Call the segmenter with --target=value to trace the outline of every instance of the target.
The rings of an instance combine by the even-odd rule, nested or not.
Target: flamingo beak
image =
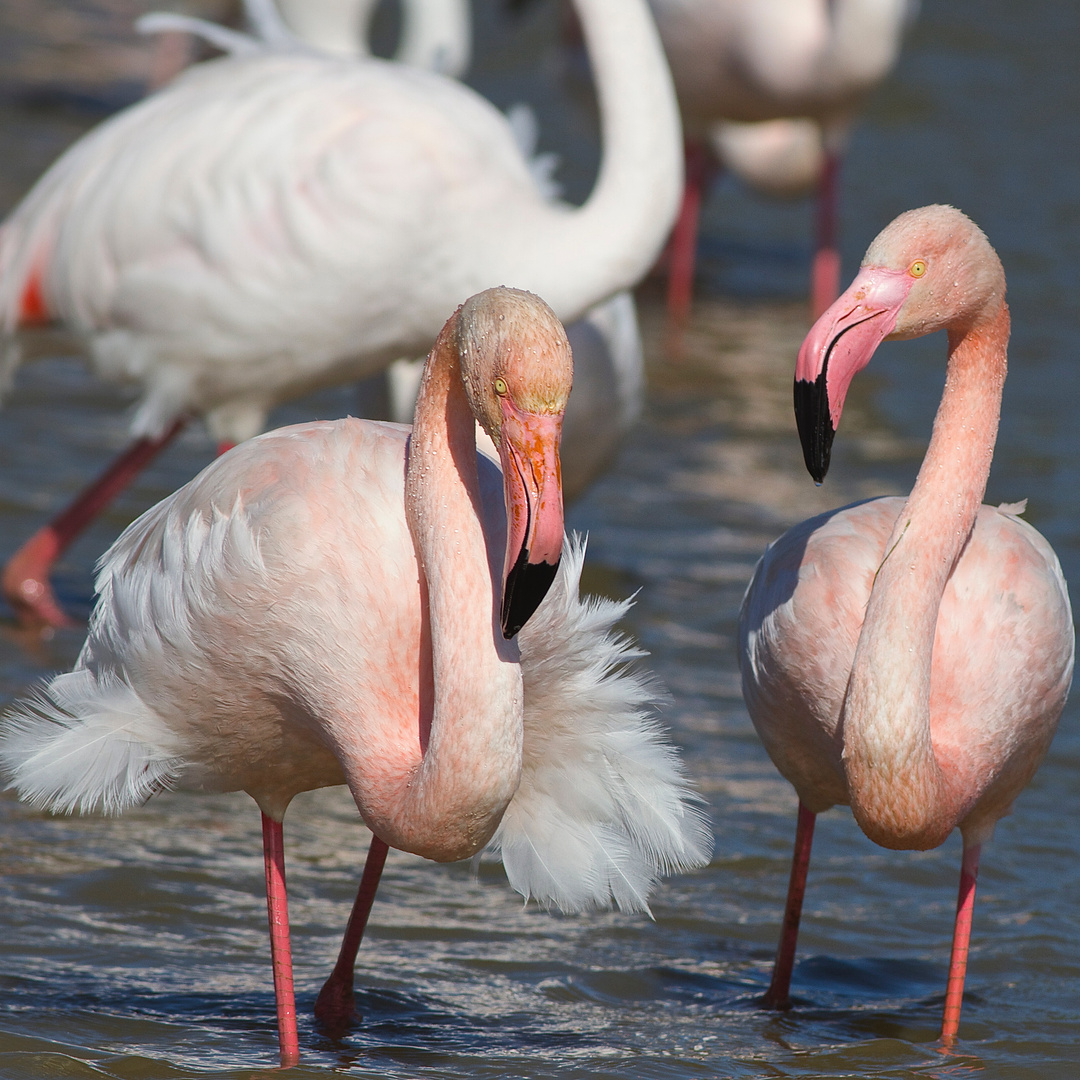
[[[854,375],[868,363],[879,344],[893,331],[901,308],[915,280],[906,272],[864,265],[852,284],[814,324],[800,349],[796,367],[794,389],[794,409],[806,467],[817,484],[822,483],[829,466],[831,448],[849,386]]]
[[[503,416],[499,449],[502,466],[507,514],[507,545],[504,566],[504,583],[501,620],[504,637],[510,639],[516,635],[539,606],[554,579],[560,561],[564,536],[561,470],[558,451],[562,427],[562,414],[529,413],[519,409],[507,395],[501,398]]]

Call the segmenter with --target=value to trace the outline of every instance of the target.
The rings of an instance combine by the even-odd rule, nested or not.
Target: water
[[[804,473],[789,408],[793,354],[807,326],[798,294],[807,263],[808,208],[756,202],[722,182],[707,210],[707,298],[697,305],[683,362],[664,358],[655,294],[642,293],[650,356],[649,410],[612,472],[569,512],[570,525],[590,532],[589,587],[618,596],[641,589],[629,622],[674,698],[665,716],[710,807],[718,844],[712,866],[660,888],[650,920],[612,913],[571,919],[524,908],[496,866],[439,866],[392,852],[360,960],[362,1027],[338,1044],[312,1030],[310,1006],[335,954],[366,844],[349,799],[334,789],[299,798],[286,827],[303,1059],[296,1076],[653,1078],[758,1077],[1074,1077],[1080,1067],[1080,937],[1075,775],[1080,756],[1075,700],[1044,765],[984,855],[960,1043],[947,1055],[936,1045],[959,860],[958,838],[929,853],[889,853],[869,843],[843,809],[819,818],[790,1014],[762,1014],[752,1004],[767,984],[789,866],[796,800],[759,747],[740,699],[732,644],[738,601],[758,553],[786,524],[849,499],[911,486],[943,381],[943,337],[886,346],[853,387],[827,485],[816,490]],[[276,1058],[256,810],[246,796],[166,796],[117,820],[49,818],[0,798],[3,926],[0,947],[0,1076],[144,1078],[261,1076]],[[1006,263],[1014,328],[1000,437],[987,502],[1029,497],[1029,517],[1057,547],[1067,576],[1080,581],[1078,371],[1070,339],[1080,321],[1079,81],[1074,56],[1080,9],[1050,0],[939,0],[926,6],[894,80],[878,94],[854,138],[844,180],[845,277],[850,277],[867,242],[897,211],[932,201],[954,201],[982,224]],[[82,373],[73,344],[57,335],[34,344],[43,361],[24,369],[0,418],[0,537],[9,552],[124,443],[123,400]],[[22,21],[3,46],[19,77],[0,103],[0,198],[9,206],[53,155],[124,91],[56,58]],[[552,79],[551,13],[534,12],[512,37],[487,8],[476,84],[502,104],[531,98],[540,104],[545,148],[564,153],[563,177],[572,195],[586,191],[594,164],[587,108],[567,114]],[[93,560],[129,519],[202,468],[214,451],[205,434],[189,431],[59,564],[57,590],[73,613],[89,611]],[[7,699],[74,660],[81,636],[65,632],[36,645],[0,621],[0,693]],[[352,392],[343,390],[281,410],[277,422],[349,411]],[[0,10],[5,31],[21,9]],[[510,40],[509,58],[490,49]]]

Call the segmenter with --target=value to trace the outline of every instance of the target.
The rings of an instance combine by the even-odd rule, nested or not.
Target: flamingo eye
[[[927,272],[927,263],[923,260],[920,259],[913,262],[909,268],[909,274],[915,278],[921,278]]]
[[[497,395],[502,396],[507,393],[507,385],[504,379],[497,377],[494,381],[494,388]]]

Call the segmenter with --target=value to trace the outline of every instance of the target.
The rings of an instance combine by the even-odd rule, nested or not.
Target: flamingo
[[[392,845],[440,862],[467,858],[492,843],[501,854],[513,887],[571,912],[615,901],[623,910],[647,910],[647,895],[661,873],[701,865],[712,849],[706,823],[675,756],[649,715],[649,683],[623,666],[635,654],[612,629],[628,605],[578,599],[581,544],[559,565],[564,542],[557,442],[573,369],[564,331],[549,307],[530,293],[495,288],[470,299],[447,321],[429,357],[412,427],[351,419],[286,427],[240,444],[132,524],[103,558],[89,634],[74,671],[58,676],[8,715],[0,745],[0,764],[22,798],[57,811],[121,811],[165,787],[248,791],[262,810],[268,903],[282,1065],[298,1060],[282,850],[282,817],[295,793],[346,782],[375,840],[367,871]],[[351,967],[332,976],[324,995],[351,1009]],[[475,449],[474,417],[497,445],[501,469]]]
[[[707,142],[723,164],[763,190],[790,193],[817,182],[818,202],[815,249],[811,279],[811,306],[816,319],[839,293],[840,260],[836,237],[838,171],[850,127],[859,106],[896,63],[904,29],[917,12],[918,0],[650,0],[673,73],[687,139],[687,186],[672,242],[668,297],[668,312],[677,323],[687,317],[692,293],[697,229],[701,202],[710,172]]]
[[[1071,682],[1075,639],[1066,585],[1050,543],[1019,517],[1024,504],[982,506],[1000,414],[1009,327],[1004,274],[995,250],[972,220],[950,206],[931,206],[901,214],[874,240],[853,283],[814,325],[798,355],[795,386],[796,417],[807,466],[816,482],[823,480],[848,386],[882,340],[948,331],[948,361],[944,392],[927,452],[909,497],[865,501],[804,521],[775,541],[757,564],[738,622],[743,690],[751,718],[770,756],[800,797],[795,852],[780,947],[764,1006],[786,1008],[815,816],[834,804],[848,804],[866,836],[887,848],[924,850],[940,845],[956,827],[964,840],[960,884],[941,1035],[949,1043],[957,1036],[980,851],[1031,777],[1048,749]]]
[[[591,307],[583,316],[565,327],[575,360],[575,386],[567,406],[562,432],[563,493],[568,502],[577,498],[609,467],[625,436],[640,416],[644,399],[644,353],[634,297],[627,289]],[[470,24],[467,0],[408,0],[403,9],[404,25],[396,61],[460,77],[468,63]],[[340,55],[366,57],[366,36],[373,6],[365,0],[277,0],[277,7],[288,22],[288,29],[313,48]],[[558,157],[538,151],[539,127],[534,110],[521,102],[506,111],[507,121],[539,191],[552,202],[561,195],[561,187],[552,177]],[[424,364],[424,357],[394,360],[385,371],[385,393],[389,419],[402,423],[411,422]],[[222,39],[220,26],[201,20],[167,13],[144,17],[140,24],[145,31],[182,30],[233,51],[250,47],[246,39],[238,41],[228,30]],[[271,45],[289,41],[288,33],[265,0],[251,6],[252,26],[260,40]],[[382,401],[375,385],[361,388],[361,414],[378,415]],[[478,438],[488,453],[495,451],[478,425]]]
[[[534,182],[506,118],[478,94],[445,77],[373,59],[361,64],[282,42],[250,42],[242,54],[202,63],[82,138],[54,164],[0,228],[0,334],[47,319],[64,322],[85,340],[95,373],[142,390],[130,425],[135,444],[97,485],[26,543],[4,569],[3,590],[26,621],[53,626],[67,622],[48,585],[48,567],[103,502],[173,436],[188,415],[200,415],[221,443],[237,443],[261,431],[273,405],[318,386],[369,376],[397,358],[429,349],[446,312],[480,289],[501,283],[538,291],[568,321],[638,280],[655,259],[677,210],[681,177],[677,108],[667,66],[645,0],[576,0],[597,78],[605,151],[596,187],[581,208],[548,202]],[[17,349],[8,348],[9,369],[18,362]]]
[[[458,78],[468,69],[471,57],[471,18],[469,0],[404,0],[401,6],[402,24],[400,41],[394,58],[397,62]],[[300,39],[327,52],[356,57],[369,55],[367,44],[370,23],[378,0],[274,0],[285,22]]]

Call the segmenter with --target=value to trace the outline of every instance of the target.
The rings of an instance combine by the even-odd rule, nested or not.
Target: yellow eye
[[[917,278],[923,277],[927,270],[927,265],[925,261],[920,259],[912,263],[908,271],[911,276]]]
[[[507,385],[504,379],[497,377],[494,381],[494,388],[497,394],[501,396],[507,394]]]

